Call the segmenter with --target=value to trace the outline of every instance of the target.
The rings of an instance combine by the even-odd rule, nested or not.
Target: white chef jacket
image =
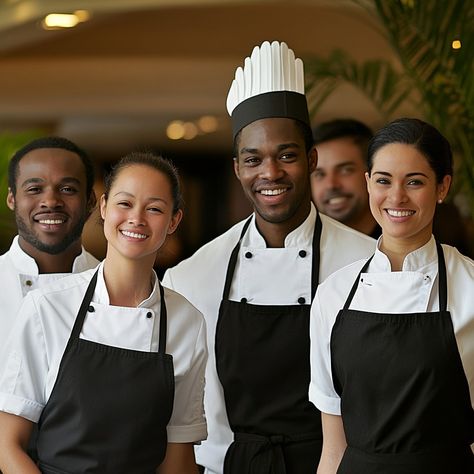
[[[37,422],[50,396],[58,374],[59,366],[81,303],[95,270],[68,276],[44,288],[28,293],[18,314],[18,320],[8,339],[5,352],[6,357],[5,368],[0,374],[0,410]],[[172,415],[167,430],[169,442],[181,443],[202,441],[207,434],[203,405],[204,374],[207,355],[205,322],[201,314],[184,298],[172,290],[164,289],[167,312],[167,330],[166,353],[173,356],[175,384],[175,395]],[[103,264],[100,264],[97,283],[92,300],[95,311],[87,314],[80,336],[84,339],[106,345],[145,352],[157,352],[159,341],[160,296],[156,274],[154,274],[154,287],[150,296],[135,308],[111,306],[103,276]],[[146,317],[150,311],[154,317]]]
[[[216,326],[230,254],[238,241],[245,219],[198,250],[193,256],[167,271],[162,282],[182,294],[199,309],[206,319],[209,359],[206,370],[205,408],[209,434],[207,440],[195,448],[197,463],[206,467],[206,474],[222,474],[225,454],[234,437],[228,422],[222,388],[217,375],[214,347]],[[285,238],[285,248],[267,248],[264,239],[256,228],[254,216],[243,240],[234,272],[229,299],[239,302],[244,296],[249,303],[260,305],[287,305],[298,304],[298,298],[303,297],[309,304],[311,297],[312,242],[317,209],[312,205],[308,218]],[[320,282],[339,268],[355,260],[371,255],[375,247],[375,240],[343,225],[327,216],[321,215],[322,229],[320,248]],[[252,252],[252,259],[245,258],[246,251]],[[305,258],[298,255],[301,250],[307,251]]]
[[[406,256],[401,271],[392,273],[388,257],[377,249],[366,273],[361,275],[350,309],[378,313],[414,313],[439,311],[438,264],[436,243],[433,236],[427,244]],[[311,310],[310,328],[311,346],[311,380],[309,392],[309,398],[322,412],[335,415],[341,415],[340,400],[334,388],[331,369],[330,338],[333,326],[338,313],[343,307],[352,286],[366,260],[365,259],[348,266],[331,275],[318,289]],[[474,261],[461,254],[453,247],[442,244],[447,274],[447,309],[451,315],[457,344],[470,389],[471,401],[474,407]]]
[[[39,274],[39,270],[35,260],[22,250],[18,242],[18,236],[15,236],[10,248],[7,252],[0,256],[0,280],[2,287],[0,294],[0,350],[2,349],[15,322],[17,313],[26,294],[33,289],[41,288],[50,283],[69,274],[65,273]],[[82,253],[73,261],[72,273],[78,273],[96,267],[99,261],[89,253],[82,247]]]

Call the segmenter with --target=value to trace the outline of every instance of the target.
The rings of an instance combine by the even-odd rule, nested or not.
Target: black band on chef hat
[[[266,118],[288,118],[298,120],[311,128],[306,98],[305,95],[292,91],[275,91],[265,93],[248,98],[236,106],[232,113],[232,117],[233,139],[246,126],[255,121]]]

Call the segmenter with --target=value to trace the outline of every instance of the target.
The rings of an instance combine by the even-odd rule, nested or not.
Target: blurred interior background
[[[314,124],[337,117],[355,117],[376,129],[392,118],[405,115],[424,118],[440,128],[455,147],[457,162],[456,186],[452,197],[466,219],[474,213],[474,101],[473,70],[474,2],[457,0],[353,0],[0,0],[0,254],[8,248],[15,230],[11,212],[5,207],[7,162],[15,150],[33,137],[46,134],[65,136],[84,148],[93,157],[97,172],[96,194],[100,195],[102,176],[116,159],[133,150],[153,149],[174,161],[180,172],[186,202],[185,217],[177,234],[162,251],[158,263],[162,269],[178,261],[246,215],[250,209],[233,174],[230,122],[225,107],[226,95],[236,67],[264,40],[284,40],[305,62],[307,89]],[[96,215],[86,225],[84,244],[98,258],[103,257],[105,245]],[[50,14],[70,14],[56,19]]]

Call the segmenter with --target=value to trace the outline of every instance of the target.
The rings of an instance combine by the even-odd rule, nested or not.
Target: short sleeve
[[[317,290],[311,309],[310,322],[310,352],[311,378],[309,390],[309,399],[320,411],[328,414],[341,415],[340,402],[340,398],[334,389],[331,366],[331,360],[330,343],[332,328],[337,314],[331,315],[325,314],[321,307],[321,291],[322,285]]]
[[[2,351],[2,360],[0,364],[0,410],[9,413],[21,416],[33,422],[37,422],[46,403],[45,396],[45,387],[48,374],[48,365],[44,333],[38,312],[33,297],[34,291],[26,296],[16,318],[16,322]]]
[[[173,412],[168,427],[168,442],[175,443],[199,442],[207,438],[207,427],[204,412],[204,404],[203,400],[204,396],[205,372],[207,360],[207,352],[206,329],[204,319],[199,313],[201,323],[193,345],[194,349],[189,368],[186,373],[175,379],[175,394]]]

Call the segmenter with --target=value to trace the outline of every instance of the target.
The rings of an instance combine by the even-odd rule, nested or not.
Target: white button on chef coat
[[[403,263],[402,272],[392,272],[389,260],[378,248],[366,272],[360,276],[359,284],[349,309],[380,313],[409,313],[430,312],[439,311],[438,268],[438,260],[435,240],[433,236],[427,244],[407,255]],[[345,303],[356,277],[366,261],[365,259],[348,266],[333,274],[318,289],[311,311],[310,327],[311,345],[311,369],[310,400],[323,412],[340,416],[340,399],[334,389],[331,369],[330,338],[333,326],[338,313]],[[454,247],[442,245],[446,264],[448,301],[447,308],[450,312],[453,323],[456,340],[470,388],[472,402],[474,407],[474,261],[460,254]]]
[[[42,288],[48,284],[69,274],[67,273],[39,274],[39,270],[35,260],[22,250],[18,242],[19,237],[17,235],[13,240],[11,247],[6,253],[0,256],[0,280],[2,287],[0,294],[0,350],[4,345],[7,338],[16,319],[16,315],[26,294],[35,289]],[[78,273],[96,267],[99,262],[96,258],[82,248],[82,253],[73,261],[72,273]]]
[[[6,358],[4,371],[0,373],[0,410],[19,415],[36,422],[49,398],[56,380],[61,360],[80,305],[94,271],[90,270],[83,273],[68,276],[41,290],[30,292],[25,299],[19,313],[18,321],[11,333],[4,352]],[[203,409],[204,372],[207,355],[205,322],[201,314],[180,295],[165,287],[165,298],[168,318],[166,353],[173,355],[175,378],[175,395],[173,413],[168,426],[168,442],[196,442],[206,438],[207,432]],[[147,352],[157,352],[159,340],[160,294],[155,273],[152,294],[136,308],[111,306],[103,277],[103,267],[100,263],[97,285],[80,336],[84,339],[111,346]]]
[[[201,248],[191,257],[166,272],[162,283],[182,294],[199,309],[206,319],[209,359],[206,369],[205,409],[208,426],[208,439],[195,448],[197,463],[206,467],[206,474],[222,474],[225,453],[233,440],[233,434],[229,427],[221,385],[216,372],[214,347],[215,331],[228,262],[232,251],[239,239],[245,219]],[[267,248],[264,240],[256,227],[254,217],[244,237],[237,261],[229,297],[236,302],[246,298],[249,303],[260,305],[283,305],[298,304],[298,298],[304,298],[309,305],[311,294],[312,244],[316,213],[316,208],[312,204],[310,213],[303,223],[285,238],[285,248]],[[321,282],[336,270],[349,263],[372,254],[375,247],[375,240],[343,225],[327,216],[320,215],[322,222],[320,276]],[[253,253],[251,258],[245,257],[246,252]],[[299,254],[302,250],[306,253],[304,258]]]

